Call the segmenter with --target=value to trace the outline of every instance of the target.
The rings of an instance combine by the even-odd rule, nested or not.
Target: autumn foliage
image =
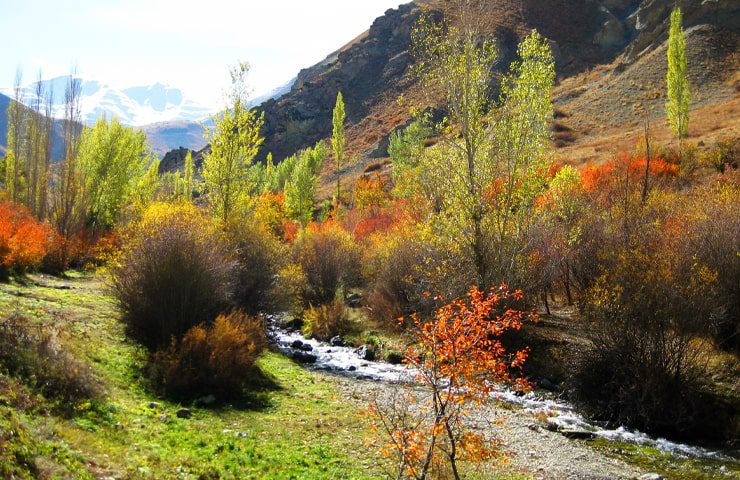
[[[219,315],[211,325],[201,324],[191,328],[180,340],[173,338],[169,349],[156,353],[152,363],[156,381],[167,394],[177,397],[192,397],[201,394],[211,394],[215,392],[226,394],[238,393],[255,369],[255,363],[266,346],[265,328],[263,320],[258,317],[250,317],[239,311],[234,311],[228,314]]]
[[[412,320],[417,330],[417,344],[406,351],[405,361],[418,372],[417,378],[428,390],[415,394],[409,389],[386,401],[376,401],[371,407],[370,412],[374,431],[379,435],[374,444],[384,456],[394,459],[397,478],[443,478],[448,477],[461,478],[460,462],[477,462],[490,460],[503,455],[495,439],[487,432],[473,431],[467,421],[476,406],[489,399],[492,392],[500,384],[512,384],[518,389],[528,389],[528,383],[515,375],[526,360],[528,350],[507,352],[500,341],[502,334],[512,330],[518,330],[532,314],[507,307],[510,303],[522,301],[521,291],[511,292],[504,285],[485,294],[473,285],[465,299],[455,300],[437,310],[432,320],[426,322],[414,314]]]
[[[39,267],[50,248],[54,233],[52,228],[47,224],[36,221],[31,214],[25,207],[5,200],[0,205],[0,272],[12,270],[21,274]]]
[[[608,203],[612,201],[613,195],[622,192],[638,191],[642,189],[645,178],[645,171],[648,170],[648,178],[649,186],[665,185],[672,179],[679,175],[679,166],[668,162],[660,157],[650,159],[649,166],[647,157],[636,155],[624,151],[617,154],[615,158],[601,165],[590,165],[581,169],[581,177],[584,190],[595,197],[602,199]]]

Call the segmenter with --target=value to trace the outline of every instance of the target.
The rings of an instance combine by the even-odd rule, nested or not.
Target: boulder
[[[361,305],[362,295],[358,293],[353,293],[346,298],[345,301],[346,306],[350,307],[351,308],[359,308]]]
[[[641,475],[638,480],[664,480],[663,476],[657,473],[648,473]]]
[[[371,361],[375,360],[376,353],[372,346],[368,345],[363,345],[354,351],[364,360]]]
[[[562,429],[557,431],[567,438],[571,439],[575,439],[590,440],[596,437],[595,433],[587,430],[575,429]]]
[[[333,346],[346,346],[345,342],[341,336],[335,336],[330,339],[330,344]]]
[[[544,389],[553,392],[557,391],[558,389],[557,385],[546,377],[543,377],[539,382],[539,386]]]
[[[191,410],[187,408],[181,408],[176,411],[176,416],[179,418],[183,419],[187,419],[191,418],[192,414]]]
[[[318,356],[302,351],[296,351],[291,354],[291,358],[300,363],[308,364],[316,362]]]

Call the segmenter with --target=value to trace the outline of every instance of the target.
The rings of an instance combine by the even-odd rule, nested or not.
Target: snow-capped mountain
[[[95,80],[80,79],[81,87],[81,112],[84,123],[90,125],[104,115],[117,118],[121,123],[131,126],[140,126],[173,120],[202,121],[214,110],[185,97],[181,90],[159,83],[153,85],[132,87],[119,90]],[[64,111],[64,92],[68,77],[63,76],[41,81],[45,91],[54,90],[53,109],[55,117],[62,118]],[[24,102],[30,106],[34,103],[36,82],[22,87]],[[12,88],[0,88],[0,92],[12,97],[13,93]]]
[[[249,104],[252,106],[258,106],[265,102],[269,100],[276,100],[285,94],[289,92],[296,81],[297,77],[293,77],[290,81],[273,89],[266,93],[258,96],[252,99],[250,99]]]

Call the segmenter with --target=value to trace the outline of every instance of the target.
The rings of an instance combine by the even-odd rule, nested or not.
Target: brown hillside
[[[501,58],[495,68],[504,69],[514,57],[516,45],[534,27],[551,40],[559,78],[554,96],[559,118],[554,125],[554,144],[557,156],[564,162],[577,163],[608,158],[614,149],[634,143],[646,115],[651,118],[652,133],[664,142],[670,140],[663,115],[668,19],[674,0],[473,0],[476,19],[483,31],[497,39]],[[413,60],[409,52],[410,30],[423,10],[444,10],[453,23],[457,20],[447,1],[421,0],[387,11],[366,31],[316,65],[300,72],[290,92],[259,107],[266,115],[265,140],[260,159],[270,150],[278,160],[331,135],[331,114],[337,91],[343,90],[348,120],[348,152],[355,162],[342,173],[348,183],[366,171],[387,170],[387,138],[391,131],[409,122],[409,106],[421,96],[407,71]],[[683,2],[693,100],[690,136],[709,144],[720,137],[738,137],[738,72],[740,68],[740,2],[725,0],[687,0]],[[330,196],[330,184],[335,180],[328,161],[322,177],[321,195]]]

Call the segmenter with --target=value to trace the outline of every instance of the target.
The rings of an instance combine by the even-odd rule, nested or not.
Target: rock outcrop
[[[367,116],[372,106],[384,95],[400,95],[407,83],[405,75],[411,61],[408,52],[411,30],[421,11],[415,4],[407,4],[388,11],[374,22],[368,31],[319,63],[300,72],[290,92],[275,100],[268,100],[259,107],[265,114],[265,127],[263,132],[266,140],[261,152],[262,157],[269,151],[279,160],[330,135],[332,111],[338,90],[344,92],[348,124],[356,123]]]
[[[346,106],[348,129],[348,148],[360,161],[346,173],[357,176],[374,159],[385,156],[388,134],[406,123],[409,115],[395,104],[398,97],[411,91],[415,83],[407,74],[413,59],[409,52],[411,30],[424,9],[437,9],[445,6],[442,0],[418,0],[388,11],[374,22],[368,31],[315,65],[300,72],[289,92],[276,99],[270,99],[257,108],[265,113],[264,142],[257,159],[263,159],[270,151],[276,162],[330,135],[332,110],[338,90],[343,92]],[[481,23],[488,34],[496,39],[501,54],[496,68],[504,70],[515,57],[517,43],[534,28],[550,40],[556,60],[556,68],[561,81],[589,71],[595,67],[613,68],[617,74],[640,62],[644,57],[664,47],[667,38],[669,13],[674,4],[673,0],[478,0],[481,4]],[[702,32],[702,49],[724,52],[736,45],[740,28],[740,3],[726,0],[688,0],[684,2],[684,21],[687,32]],[[181,165],[180,156],[173,162],[168,155],[162,163],[165,170]],[[582,84],[571,93],[560,98],[576,98],[588,92]],[[195,158],[198,164],[205,147]]]

